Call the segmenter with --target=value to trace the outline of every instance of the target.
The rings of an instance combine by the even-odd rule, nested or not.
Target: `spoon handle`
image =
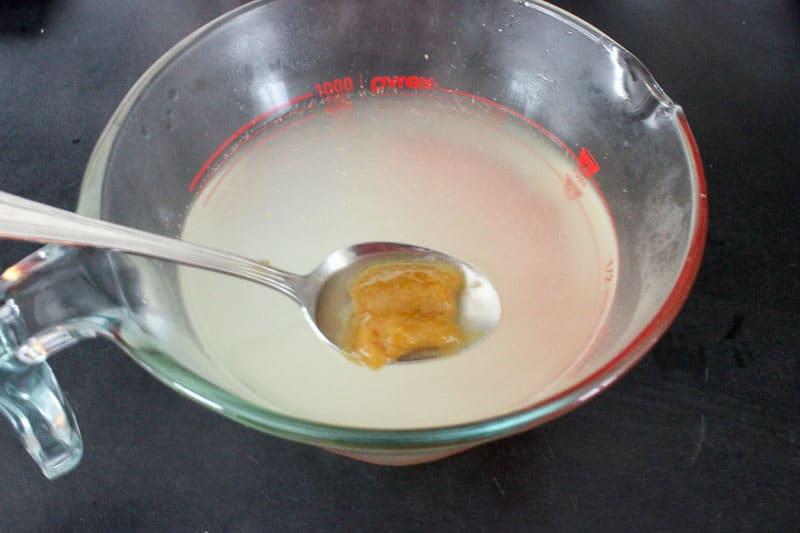
[[[0,238],[75,246],[88,246],[155,258],[227,274],[266,285],[298,301],[297,288],[300,276],[281,270],[247,258],[218,250],[83,216],[0,191]]]

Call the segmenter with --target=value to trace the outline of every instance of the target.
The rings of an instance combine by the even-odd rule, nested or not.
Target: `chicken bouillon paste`
[[[424,350],[439,354],[451,353],[463,345],[466,336],[458,323],[459,299],[464,287],[464,277],[460,269],[454,265],[440,262],[392,262],[373,265],[366,268],[354,279],[351,289],[352,311],[346,334],[345,345],[353,359],[372,368],[377,368],[415,352]]]

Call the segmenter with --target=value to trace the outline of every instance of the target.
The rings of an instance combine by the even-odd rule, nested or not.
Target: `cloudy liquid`
[[[292,272],[307,273],[333,250],[366,241],[398,241],[435,249],[466,261],[488,277],[501,297],[503,315],[495,331],[455,355],[417,363],[389,365],[377,371],[355,364],[318,339],[294,302],[268,288],[195,269],[181,269],[180,283],[187,314],[200,342],[232,392],[276,412],[330,424],[372,428],[417,428],[470,422],[507,413],[541,399],[590,355],[590,348],[600,332],[614,293],[617,250],[613,224],[604,203],[592,185],[580,186],[564,177],[576,175],[574,161],[536,130],[517,119],[463,103],[423,97],[365,97],[333,110],[319,107],[260,134],[238,150],[204,185],[185,221],[182,239],[269,261]]]

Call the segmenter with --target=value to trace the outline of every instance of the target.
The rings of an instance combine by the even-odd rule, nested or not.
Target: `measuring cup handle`
[[[73,411],[66,401],[51,369],[47,363],[26,366],[4,352],[0,364],[0,411],[8,418],[23,445],[47,478],[53,479],[71,470],[80,462],[83,452],[83,444],[80,433]]]
[[[70,471],[81,459],[83,448],[81,437],[73,412],[66,401],[52,371],[45,361],[49,356],[84,339],[103,334],[111,334],[120,323],[124,308],[110,281],[107,252],[50,245],[41,249],[5,270],[0,277],[0,411],[8,418],[26,449],[49,479]]]

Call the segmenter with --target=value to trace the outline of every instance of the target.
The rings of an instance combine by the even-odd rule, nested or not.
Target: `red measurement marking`
[[[336,79],[328,81],[324,81],[323,83],[315,85],[315,88],[320,98],[323,98],[343,93],[352,91],[354,88],[353,78],[349,77],[343,77],[345,78]]]
[[[581,173],[584,177],[589,178],[595,174],[600,170],[600,166],[592,154],[585,148],[581,148],[578,157],[578,167]]]
[[[188,187],[188,192],[193,192],[209,168],[218,157],[237,139],[248,130],[264,119],[287,107],[291,106],[302,101],[313,97],[313,93],[309,92],[292,99],[267,111],[249,121],[241,127],[222,144],[208,159],[193,178]]]
[[[607,262],[605,270],[605,278],[604,276],[605,281],[609,283],[613,280],[615,271],[615,266],[613,258]]]
[[[370,82],[370,89],[373,93],[377,93],[389,89],[433,90],[439,87],[434,78],[429,78],[418,76],[374,76]]]
[[[377,95],[384,95],[384,89],[420,89],[428,92],[430,97],[434,97],[433,90],[443,94],[445,98],[455,96],[468,98],[476,107],[478,102],[487,106],[489,110],[502,115],[512,115],[538,130],[563,150],[579,164],[574,176],[562,176],[566,196],[571,199],[578,198],[583,194],[581,188],[587,186],[586,179],[593,182],[604,203],[605,199],[591,177],[601,169],[593,156],[587,149],[581,148],[579,156],[550,131],[535,121],[512,109],[489,99],[462,91],[439,87],[435,79],[418,76],[373,76],[370,81],[372,92]],[[330,108],[326,107],[326,113],[335,113],[348,108],[351,104],[348,93],[354,89],[353,80],[350,76],[323,82],[315,85],[317,93]],[[189,187],[190,192],[194,191],[210,167],[235,140],[265,118],[286,107],[312,97],[314,93],[306,93],[270,110],[246,123],[218,148],[196,175]],[[359,72],[359,87],[363,89],[364,85],[363,73]],[[394,93],[393,96],[413,96],[413,94]],[[252,134],[259,133],[270,124]],[[215,189],[220,185],[216,183]]]

